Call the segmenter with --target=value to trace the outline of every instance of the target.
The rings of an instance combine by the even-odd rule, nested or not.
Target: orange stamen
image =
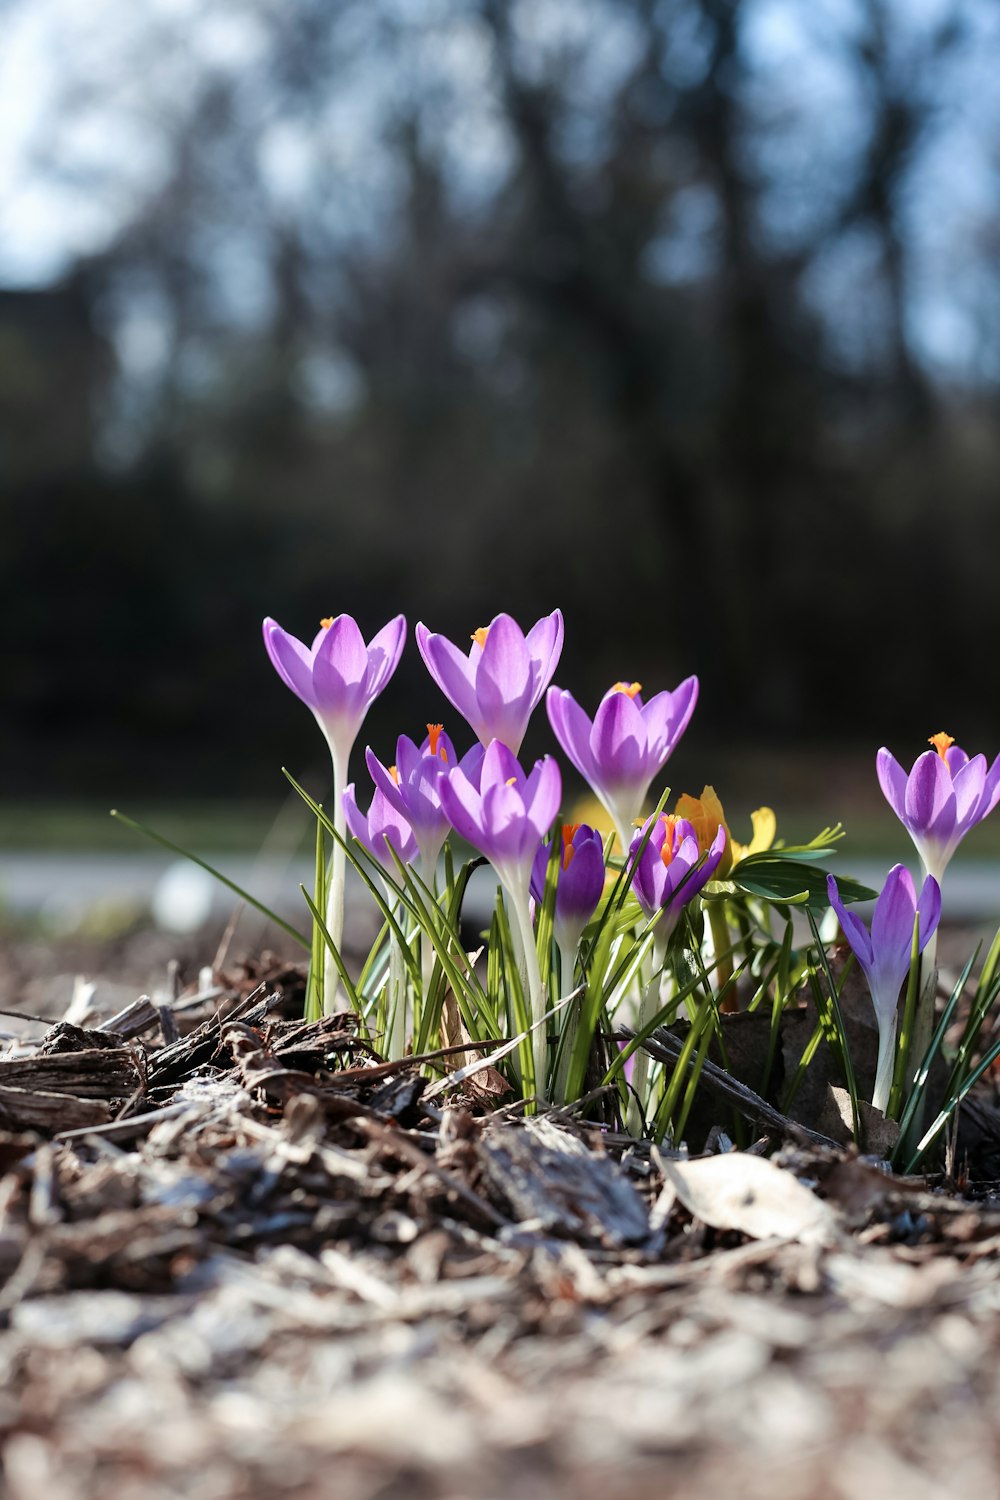
[[[636,681],[629,683],[622,681],[618,681],[613,686],[611,691],[626,694],[629,698],[633,698],[641,691],[642,685],[640,682]]]
[[[505,783],[507,787],[516,785],[517,781],[517,776],[513,776],[507,779]]]
[[[443,762],[447,763],[447,752],[444,746],[438,749],[439,738],[443,732],[443,724],[433,724],[427,723],[427,728],[429,739],[429,754],[434,755],[439,755]]]
[[[563,847],[561,861],[562,870],[566,870],[574,855],[573,840],[576,832],[582,824],[566,824],[561,828]]]
[[[674,857],[675,830],[678,819],[672,815],[664,815],[661,820],[665,826],[666,832],[660,858],[665,867],[669,867]]]
[[[321,627],[328,630],[334,622],[334,617],[323,617],[320,622]]]
[[[947,757],[946,752],[955,742],[954,738],[943,731],[929,737],[928,743],[934,747],[940,757],[947,762]]]
[[[472,641],[479,645],[484,650],[489,631],[489,627],[480,627],[474,631],[471,637]]]
[[[394,763],[389,769],[389,773],[394,782],[398,785],[400,784],[400,776],[396,765]]]

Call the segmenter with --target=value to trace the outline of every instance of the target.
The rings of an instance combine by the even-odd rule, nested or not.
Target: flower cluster
[[[644,803],[692,719],[698,697],[697,677],[644,699],[640,682],[616,681],[601,698],[591,718],[567,689],[551,685],[563,647],[564,619],[557,608],[525,631],[505,612],[472,633],[467,650],[418,623],[415,641],[429,674],[474,739],[461,755],[443,725],[431,722],[421,743],[401,734],[389,765],[369,745],[364,756],[373,787],[364,811],[349,773],[353,749],[368,711],[396,670],[405,643],[406,621],[398,615],[368,642],[348,615],[325,619],[311,644],[296,640],[271,619],[264,621],[264,645],[280,678],[312,711],[329,745],[334,780],[334,833],[325,936],[337,963],[327,962],[323,1000],[330,1011],[338,1000],[344,883],[348,831],[382,872],[395,942],[405,940],[399,867],[416,866],[425,896],[436,901],[441,851],[453,831],[490,864],[504,893],[514,948],[531,1014],[531,1041],[522,1063],[537,1092],[581,1067],[573,1012],[560,1033],[558,1063],[551,1049],[536,916],[554,877],[553,953],[545,963],[550,988],[557,973],[568,1005],[578,969],[591,982],[582,937],[605,926],[609,874],[605,837],[589,823],[559,823],[563,776],[552,754],[524,766],[518,758],[532,713],[544,699],[557,745],[604,809],[620,842],[628,882],[653,938],[635,949],[641,973],[640,1025],[674,1012],[661,995],[661,977],[675,961],[671,941],[685,906],[700,897],[710,903],[707,923],[718,981],[730,976],[726,903],[761,862],[776,859],[774,814],[766,807],[754,812],[752,842],[741,846],[732,839],[719,799],[711,787],[640,824]],[[870,929],[847,907],[843,889],[831,875],[826,888],[829,901],[869,983],[880,1035],[874,1103],[885,1110],[892,1095],[899,1000],[915,946],[932,972],[943,875],[961,839],[1000,802],[1000,762],[966,754],[949,735],[935,734],[907,774],[886,748],[877,753],[881,789],[920,853],[925,875],[919,893],[908,870],[894,865],[874,906]],[[418,936],[422,967],[393,949],[392,984],[408,994],[404,969],[421,970],[428,992],[435,961],[434,932]],[[420,1009],[411,995],[390,1021],[394,1045],[402,1048]],[[634,903],[625,923],[635,937],[638,920]],[[604,945],[608,964],[622,920]],[[640,1058],[632,1081],[648,1076],[648,1063]],[[612,972],[630,973],[627,960]]]

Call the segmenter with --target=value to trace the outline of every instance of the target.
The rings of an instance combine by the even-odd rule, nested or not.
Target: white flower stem
[[[393,934],[390,940],[390,959],[387,983],[387,1060],[394,1061],[401,1059],[405,1054],[408,1030],[409,1012],[405,966],[399,942]],[[389,883],[385,882],[387,903],[398,919],[401,914],[397,905],[395,893]]]
[[[519,891],[507,889],[521,944],[521,958],[527,988],[531,1021],[537,1023],[545,1012],[545,1002],[534,932],[532,927],[527,890]],[[536,1025],[531,1036],[535,1078],[535,1093],[542,1101],[547,1098],[548,1039],[545,1025]]]
[[[581,999],[579,998],[561,1012],[558,1070],[554,1090],[555,1103],[562,1104],[567,1102],[566,1093],[573,1053],[579,1028],[579,1015]],[[560,966],[560,999],[570,994],[574,987],[576,952],[577,945],[559,942],[557,946]]]
[[[342,843],[335,839],[332,856],[327,897],[326,924],[331,940],[342,955],[346,869],[346,853]],[[337,752],[333,750],[333,826],[341,841],[346,838],[346,817],[343,805],[343,792],[346,784],[347,764]],[[324,1014],[333,1015],[338,1008],[340,976],[328,946],[325,950],[324,971]]]
[[[894,1011],[892,1016],[884,1020],[880,1015],[878,1021],[878,1056],[872,1103],[875,1109],[885,1113],[889,1103],[892,1088],[895,1059],[897,1028],[897,1015]]]
[[[419,1013],[415,1013],[415,1027],[418,1023],[428,1002],[435,959],[435,950],[429,934],[425,931],[420,932],[421,980],[421,991]],[[431,893],[435,894],[436,860],[428,860],[421,857],[420,871],[421,879]]]

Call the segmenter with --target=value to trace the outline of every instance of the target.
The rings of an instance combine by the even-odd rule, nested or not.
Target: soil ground
[[[301,975],[283,959],[229,970],[200,991],[197,976],[216,944],[193,942],[174,981],[164,976],[176,942],[140,937],[101,958],[107,978],[56,1027],[7,1018],[8,1047],[0,1062],[0,1415],[5,1493],[15,1500],[250,1500],[255,1497],[409,1500],[698,1496],[700,1500],[834,1500],[900,1492],[915,1500],[1000,1496],[1000,1204],[989,1182],[894,1178],[849,1151],[776,1128],[750,1152],[722,1152],[697,1161],[649,1152],[556,1111],[534,1121],[372,1057],[346,1017],[301,1023]],[[4,951],[2,1005],[58,1019],[72,996],[66,974],[90,966],[81,950],[55,954],[22,942]],[[136,1000],[143,965],[165,977],[153,1001]]]

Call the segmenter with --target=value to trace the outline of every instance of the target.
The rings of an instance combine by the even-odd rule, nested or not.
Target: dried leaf
[[[740,1231],[755,1239],[774,1238],[824,1244],[834,1243],[839,1238],[832,1210],[788,1172],[761,1158],[737,1151],[686,1162],[662,1160],[663,1175],[673,1184],[683,1205],[697,1218],[716,1229]]]

